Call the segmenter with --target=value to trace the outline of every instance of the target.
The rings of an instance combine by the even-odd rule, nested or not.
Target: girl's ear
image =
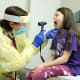
[[[9,22],[9,24],[13,29],[15,25],[14,22]]]

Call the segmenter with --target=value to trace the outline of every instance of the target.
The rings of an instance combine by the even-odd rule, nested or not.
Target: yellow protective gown
[[[2,73],[11,72],[19,70],[23,68],[24,68],[24,66],[28,63],[32,56],[36,54],[37,52],[38,54],[39,48],[37,48],[32,45],[32,41],[26,39],[26,38],[25,34],[17,35],[15,35],[16,44],[17,46],[17,51],[11,44],[11,42],[9,38],[3,34],[3,32],[1,28],[0,29],[0,75],[1,77]],[[47,41],[46,39],[46,41],[42,46],[44,47],[46,45]]]

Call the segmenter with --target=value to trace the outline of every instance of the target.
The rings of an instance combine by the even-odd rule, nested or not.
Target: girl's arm
[[[54,66],[62,64],[67,63],[71,55],[72,51],[64,51],[62,56],[58,58],[53,61],[45,63],[43,63],[44,67]]]

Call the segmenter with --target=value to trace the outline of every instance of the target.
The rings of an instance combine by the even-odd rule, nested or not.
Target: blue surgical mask
[[[22,26],[21,26],[19,30],[16,30],[12,33],[17,34],[21,34],[27,31],[27,28]]]

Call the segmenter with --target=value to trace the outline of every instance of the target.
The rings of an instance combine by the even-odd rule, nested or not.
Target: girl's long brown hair
[[[73,13],[69,8],[61,7],[62,8],[58,8],[57,11],[60,11],[64,16],[63,26],[63,30],[68,30],[69,31],[68,35],[67,39],[68,37],[68,41],[67,45],[70,50],[70,46],[72,42],[72,33],[74,30],[75,34],[75,35],[77,39],[77,49],[80,53],[80,31],[79,31],[77,26],[75,22]]]

